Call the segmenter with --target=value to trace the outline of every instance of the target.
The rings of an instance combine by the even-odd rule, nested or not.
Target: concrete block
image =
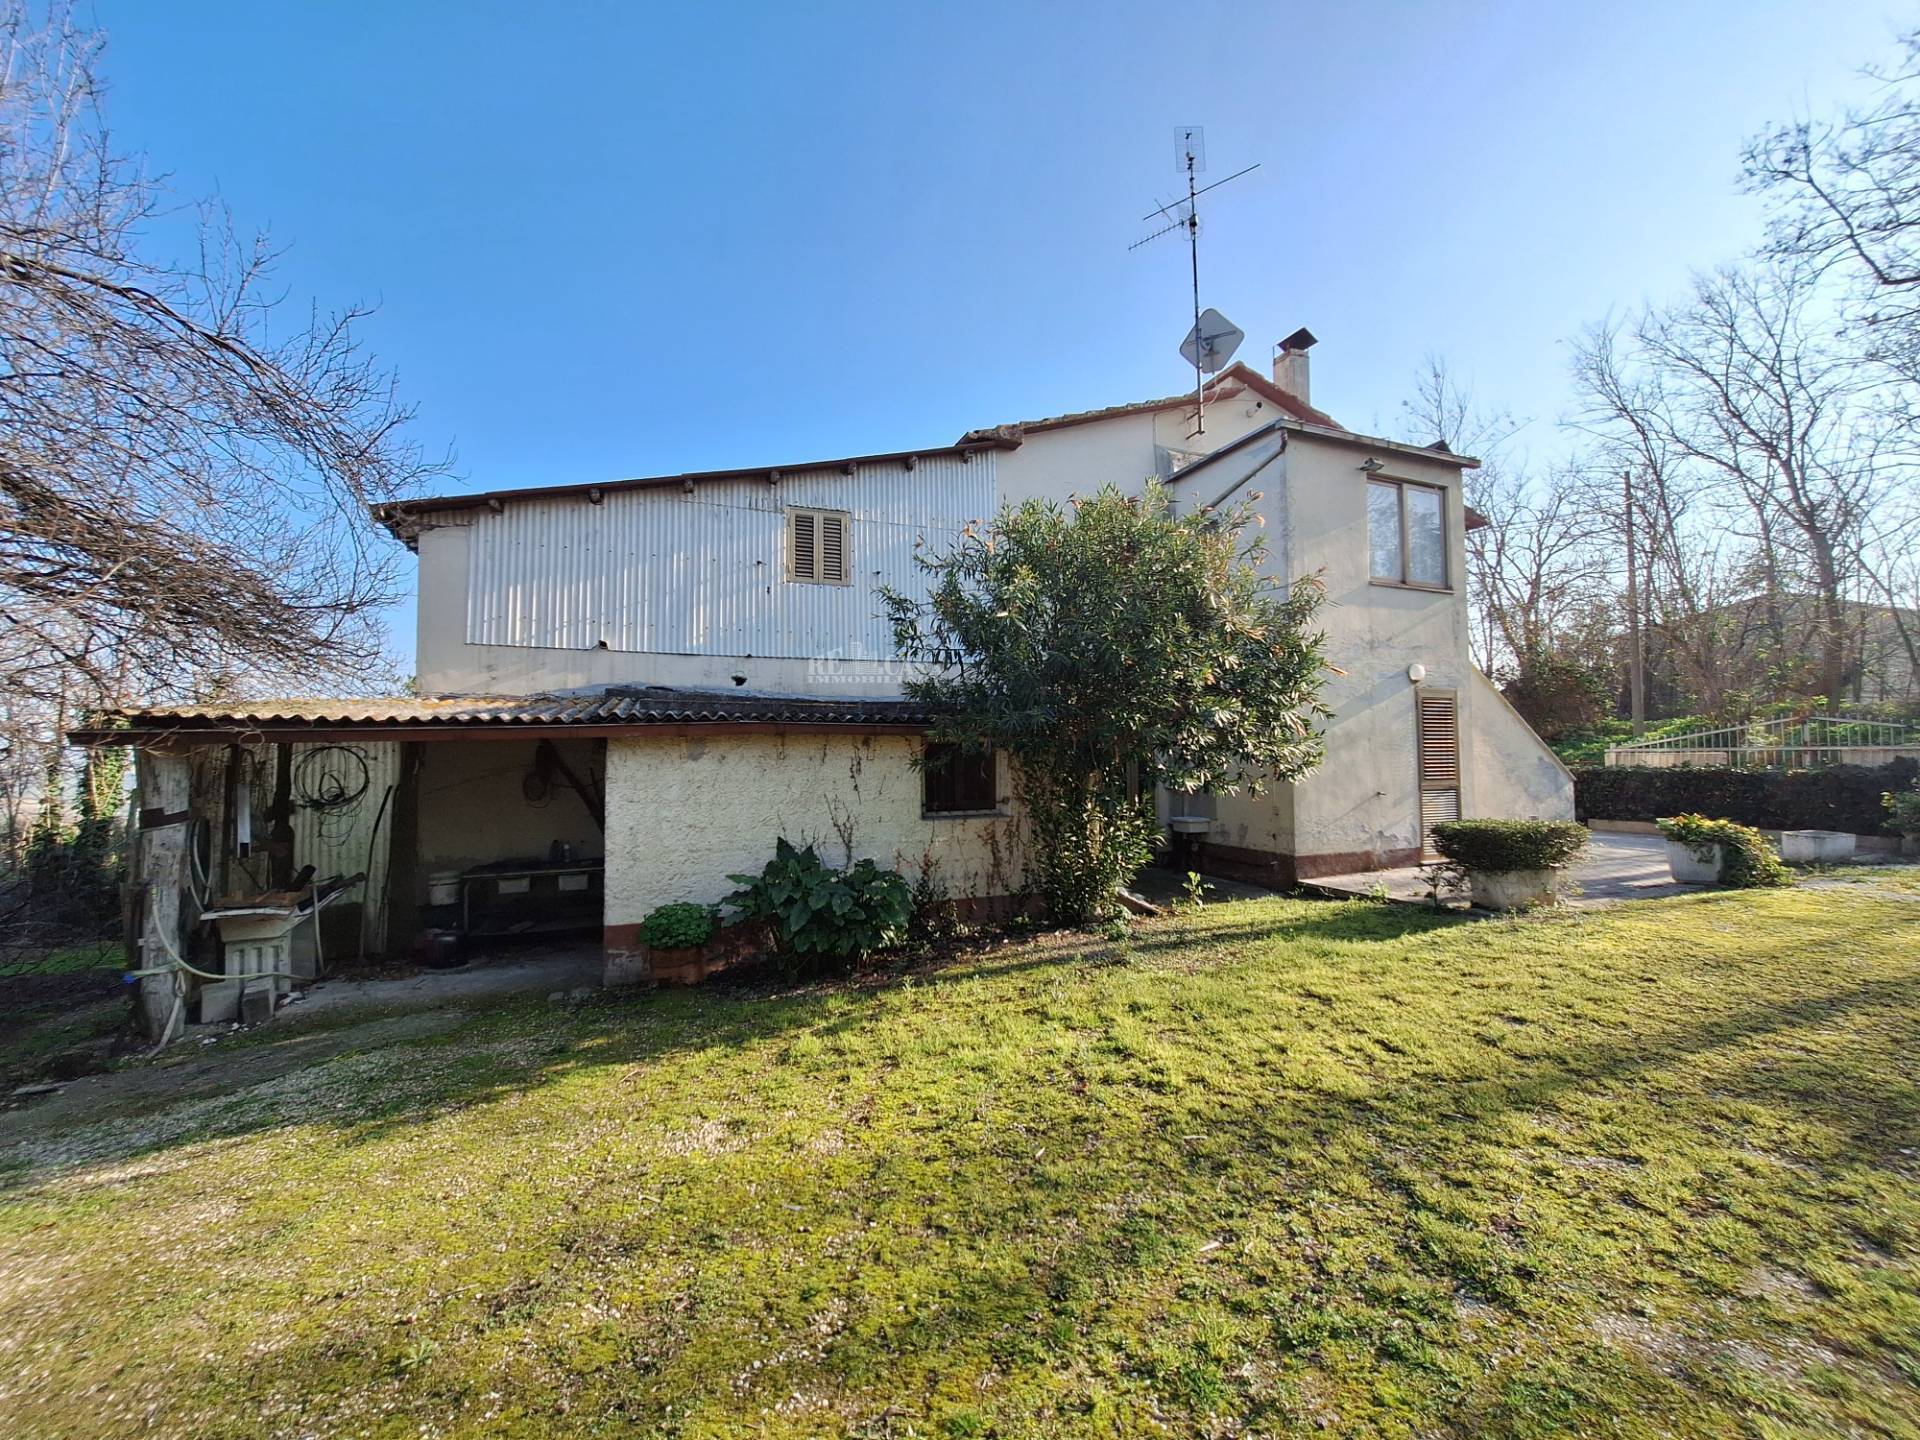
[[[274,989],[269,981],[254,981],[246,986],[239,999],[239,1018],[241,1023],[251,1025],[270,1020],[274,1014],[275,1000]]]
[[[1555,905],[1558,901],[1560,872],[1552,868],[1506,872],[1474,872],[1470,874],[1471,899],[1476,907],[1497,911],[1524,910]]]
[[[1668,840],[1666,847],[1670,870],[1675,882],[1683,884],[1716,885],[1720,884],[1724,863],[1724,846],[1717,844],[1705,847],[1710,853],[1705,860],[1696,857],[1689,847],[1676,841]]]
[[[198,1017],[199,1023],[229,1023],[238,1018],[241,998],[242,981],[238,979],[204,982],[197,993]]]
[[[603,952],[603,987],[614,988],[648,984],[652,977],[647,948],[643,945],[636,949],[608,948]]]
[[[1792,864],[1817,864],[1841,862],[1853,857],[1856,849],[1856,838],[1851,833],[1820,830],[1790,830],[1781,832],[1780,846],[1782,859]]]

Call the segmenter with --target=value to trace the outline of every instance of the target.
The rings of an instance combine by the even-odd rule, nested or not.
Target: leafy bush
[[[1176,516],[1166,488],[1151,483],[1139,497],[1108,486],[1063,505],[1035,500],[1004,510],[985,528],[970,525],[948,550],[923,556],[925,591],[880,590],[899,656],[922,667],[905,685],[907,694],[944,714],[934,738],[966,744],[990,741],[1012,755],[1018,796],[1032,827],[1031,867],[1055,923],[1094,923],[1115,910],[1114,892],[1149,858],[1160,827],[1136,793],[1157,783],[1181,792],[1258,793],[1265,784],[1301,778],[1321,760],[1323,641],[1313,626],[1324,589],[1316,577],[1285,584],[1263,569],[1254,492],[1244,503]]]
[[[776,841],[776,855],[758,876],[736,874],[729,877],[742,887],[724,902],[748,918],[768,921],[775,935],[778,953],[789,973],[798,974],[830,961],[848,962],[904,941],[913,914],[912,891],[904,877],[865,858],[844,871],[827,866],[811,845],[800,850],[782,837]]]
[[[1576,770],[1576,810],[1580,819],[1652,820],[1682,814],[1710,814],[1764,829],[1825,829],[1861,834],[1890,834],[1889,818],[1881,796],[1913,788],[1920,766],[1912,759],[1898,759],[1879,767],[1839,766],[1807,771],[1751,771],[1716,768],[1591,768]]]
[[[714,917],[711,908],[689,902],[677,902],[658,907],[642,921],[639,938],[652,948],[683,948],[703,945],[711,938],[714,928]]]
[[[1724,848],[1719,882],[1732,888],[1751,888],[1791,885],[1792,875],[1770,843],[1758,830],[1727,820],[1710,819],[1697,813],[1659,819],[1659,830],[1667,839],[1684,845],[1703,863],[1711,860],[1714,845]]]
[[[1578,856],[1589,844],[1589,832],[1576,822],[1502,819],[1479,819],[1437,823],[1430,831],[1434,847],[1450,861],[1471,873],[1494,874],[1560,868]]]
[[[1904,836],[1911,837],[1920,836],[1920,781],[1916,781],[1915,786],[1904,791],[1894,791],[1883,794],[1882,803],[1889,816],[1888,824]]]
[[[1551,742],[1564,735],[1590,729],[1602,721],[1612,703],[1617,673],[1614,660],[1604,647],[1590,650],[1581,645],[1561,652],[1543,646],[1522,653],[1514,663],[1500,668],[1495,677],[1505,698],[1541,737]]]

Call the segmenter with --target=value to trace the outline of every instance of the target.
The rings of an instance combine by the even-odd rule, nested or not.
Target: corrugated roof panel
[[[393,728],[518,726],[633,725],[717,723],[771,724],[919,725],[935,719],[934,711],[909,699],[772,696],[741,692],[708,692],[648,687],[615,689],[584,696],[483,697],[296,699],[163,707],[121,712],[77,734],[105,736],[118,726],[138,730],[215,728],[376,726]]]

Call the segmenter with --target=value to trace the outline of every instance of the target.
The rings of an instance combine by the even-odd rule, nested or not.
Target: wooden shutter
[[[809,509],[789,510],[789,579],[800,582],[848,584],[851,576],[849,517],[846,513]]]
[[[1456,697],[1453,693],[1421,691],[1416,695],[1420,829],[1423,853],[1429,858],[1435,858],[1428,841],[1431,825],[1460,818],[1460,763]]]
[[[791,575],[794,580],[809,581],[818,579],[817,515],[809,511],[794,511],[790,517],[791,543]]]
[[[819,580],[843,585],[849,580],[846,538],[846,517],[838,514],[821,514],[819,518],[820,551]]]

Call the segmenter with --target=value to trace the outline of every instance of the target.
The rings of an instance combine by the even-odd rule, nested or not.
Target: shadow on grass
[[[1034,1171],[1037,1147],[1065,1148],[1089,1119],[1104,1124],[1103,1096],[1032,1109],[1048,1127],[992,1150],[931,1125],[910,1128],[862,1159],[864,1189],[843,1173],[828,1182],[848,1224],[892,1196],[895,1244],[858,1225],[858,1260],[797,1250],[826,1297],[851,1293],[862,1323],[726,1384],[757,1350],[730,1325],[758,1297],[729,1271],[729,1255],[779,1246],[777,1195],[754,1208],[633,1213],[581,1193],[521,1273],[446,1316],[446,1327],[503,1325],[639,1252],[679,1245],[682,1263],[654,1289],[635,1289],[624,1364],[579,1370],[569,1403],[588,1412],[605,1403],[636,1427],[691,1399],[719,1411],[830,1382],[858,1393],[906,1372],[962,1371],[985,1353],[997,1370],[1059,1369],[1070,1337],[1191,1263],[1199,1239],[1232,1233],[1282,1203],[1309,1215],[1317,1198],[1348,1216],[1358,1204],[1376,1206],[1374,1230],[1318,1278],[1304,1300],[1286,1290],[1285,1258],[1259,1261],[1258,1280],[1272,1290],[1274,1351],[1334,1343],[1435,1408],[1451,1433],[1534,1433],[1540,1407],[1551,1407],[1564,1433],[1599,1433],[1608,1418],[1679,1402],[1676,1376],[1572,1322],[1561,1334],[1523,1329],[1507,1336],[1506,1376],[1531,1363],[1529,1347],[1553,1348],[1560,1363],[1530,1370],[1523,1401],[1508,1380],[1462,1394],[1457,1377],[1420,1359],[1420,1346],[1464,1346],[1453,1302],[1460,1289],[1522,1311],[1555,1258],[1549,1241],[1531,1251],[1524,1234],[1483,1246],[1421,1230],[1436,1214],[1417,1193],[1430,1176],[1472,1174],[1477,1148],[1504,1144],[1503,1118],[1578,1090],[1625,1088],[1667,1068],[1717,1060],[1709,1094],[1791,1108],[1845,1136],[1844,1162],[1885,1163],[1912,1139],[1920,1104],[1911,1086],[1880,1089],[1796,1044],[1741,1058],[1743,1047],[1872,1015],[1864,1040],[1879,1054],[1909,1053],[1920,1032],[1920,974],[1864,981],[1673,1025],[1579,1043],[1532,1058],[1488,1051],[1481,1074],[1400,1076],[1362,1096],[1309,1090],[1197,1094],[1120,1133],[1127,1143],[1075,1174],[1070,1193]],[[855,1029],[872,1018],[867,992],[846,988],[776,995],[688,993],[625,1000],[569,1013],[565,1050],[518,1076],[452,1084],[433,1102],[349,1126],[366,1138],[595,1066],[639,1066],[680,1050],[745,1046],[796,1032]],[[1125,1367],[1158,1394],[1201,1411],[1228,1392],[1209,1355],[1183,1344],[1170,1334],[1126,1341]],[[278,1357],[289,1373],[325,1376],[317,1395],[376,1382],[405,1357],[398,1331],[366,1346],[301,1346]],[[1230,923],[1185,935],[1185,943],[1284,938],[1289,928],[1340,941],[1380,938],[1380,917],[1330,914],[1290,926]],[[880,1305],[866,1287],[890,1266],[913,1269],[915,1235],[948,1263],[911,1305]],[[912,1205],[952,1167],[964,1198],[991,1198],[947,1230]],[[1042,963],[1028,956],[1001,966],[963,963],[923,984],[1014,974]],[[1448,926],[1445,918],[1404,913],[1388,923],[1407,935]],[[1338,1155],[1337,1174],[1301,1164],[1302,1148]],[[1647,1273],[1684,1273],[1671,1255],[1640,1261]],[[754,1330],[803,1323],[752,1310]],[[1059,1243],[1035,1246],[1031,1232],[1051,1220]],[[730,1347],[725,1371],[711,1368],[716,1334]],[[500,1382],[481,1375],[449,1382],[457,1392]],[[1297,1318],[1320,1328],[1303,1340],[1285,1328]],[[617,1190],[633,1182],[624,1171],[594,1182]],[[1311,1220],[1302,1220],[1303,1246],[1318,1244]],[[1583,1275],[1584,1303],[1604,1301]],[[699,1194],[741,1196],[723,1182]],[[901,1396],[932,1392],[906,1379]],[[1345,1264],[1365,1274],[1346,1289]]]
[[[462,1001],[462,1009],[303,1029],[191,1064],[204,1083],[169,1090],[106,1115],[102,1124],[134,1120],[189,1103],[209,1108],[204,1121],[161,1139],[83,1155],[78,1165],[124,1160],[210,1139],[230,1139],[312,1122],[332,1125],[358,1143],[598,1068],[647,1066],[688,1051],[735,1049],[805,1032],[824,1039],[844,1036],[871,1022],[876,995],[908,985],[933,989],[1050,969],[1111,964],[1195,950],[1217,963],[1245,963],[1245,947],[1293,943],[1347,945],[1398,941],[1455,930],[1463,918],[1406,906],[1342,902],[1260,918],[1222,920],[1206,914],[1153,923],[1121,943],[1066,931],[968,947],[938,966],[825,985],[784,988],[748,983],[686,991],[609,992],[583,1007],[557,1007],[525,995]],[[1374,1094],[1366,1102],[1300,1109],[1297,1097],[1288,1101],[1289,1125],[1321,1135],[1404,1108],[1429,1120],[1437,1112],[1475,1118],[1542,1105],[1563,1089],[1621,1080],[1788,1030],[1823,1025],[1863,1010],[1883,1010],[1908,1043],[1920,1037],[1920,974],[1899,980],[1866,982],[1814,997],[1755,1006],[1709,1021],[1607,1044],[1585,1045],[1518,1062],[1508,1053],[1502,1074],[1435,1079]],[[1892,1148],[1913,1143],[1914,1093],[1836,1090],[1830,1067],[1775,1060],[1755,1064],[1752,1081],[1730,1093],[1790,1105],[1861,1140],[1877,1134]],[[405,1044],[422,1058],[453,1056],[425,1095],[394,1087],[357,1109],[307,1110],[294,1093],[281,1105],[249,1106],[248,1091],[356,1056],[377,1055]],[[8,1165],[7,1147],[35,1138],[31,1111],[0,1124],[0,1165]],[[54,1167],[30,1163],[0,1171],[0,1190],[33,1183]],[[551,1015],[551,1035],[528,1034]],[[70,1123],[84,1128],[97,1117],[81,1114]],[[505,1059],[493,1047],[516,1040]]]

